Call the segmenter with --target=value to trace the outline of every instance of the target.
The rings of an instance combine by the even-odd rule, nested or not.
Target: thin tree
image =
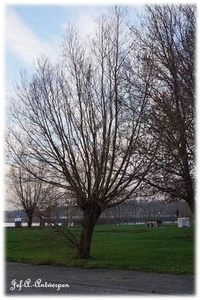
[[[194,202],[195,156],[195,43],[196,7],[193,5],[151,5],[146,7],[146,13],[142,20],[142,24],[143,32],[139,31],[133,30],[137,37],[137,41],[141,48],[140,58],[145,66],[146,70],[151,70],[151,84],[152,88],[149,97],[151,103],[147,115],[147,122],[148,134],[155,141],[160,141],[159,147],[153,164],[150,172],[144,176],[144,181],[149,184],[148,192],[151,187],[155,191],[159,191],[168,198],[173,200],[184,199],[188,204],[193,214],[194,212]],[[141,152],[152,157],[144,142]]]

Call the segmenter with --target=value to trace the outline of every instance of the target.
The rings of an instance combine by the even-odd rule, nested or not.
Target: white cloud
[[[87,35],[93,32],[94,28],[95,28],[96,24],[94,20],[94,16],[88,15],[90,14],[86,14],[82,16],[78,19],[78,20],[76,24],[79,30],[82,34]]]
[[[75,24],[73,23],[78,30],[81,35],[84,36],[90,35],[93,31],[95,27],[95,23],[93,18],[88,14],[89,15],[85,15],[81,16],[77,19]],[[63,23],[62,26],[63,29],[66,29],[68,25],[68,23]]]
[[[84,36],[90,35],[94,30],[96,26],[96,22],[95,19],[103,13],[107,11],[105,6],[101,5],[88,5],[84,6],[74,6],[73,10],[71,7],[71,14],[72,24],[78,29],[80,34]],[[63,29],[67,28],[67,23],[61,24]]]
[[[9,48],[13,51],[23,60],[27,63],[31,64],[36,60],[34,59],[41,57],[43,54],[52,58],[55,57],[56,53],[55,49],[48,43],[38,38],[36,34],[21,20],[15,11],[7,7],[5,17],[5,39],[7,44]]]

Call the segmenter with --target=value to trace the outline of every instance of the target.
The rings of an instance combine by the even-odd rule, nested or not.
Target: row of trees
[[[177,221],[177,218],[188,217],[193,217],[187,204],[184,200],[176,202],[170,202],[166,201],[154,200],[150,201],[145,199],[137,200],[131,200],[132,199],[110,209],[104,211],[100,216],[96,224],[112,224],[135,223],[143,223],[150,220],[161,220],[164,222],[173,222]],[[46,207],[47,214],[56,225],[70,226],[81,225],[82,217],[82,211],[76,206],[69,203],[64,205],[60,204],[56,205],[53,201],[53,206],[51,202],[48,207]],[[21,218],[22,222],[27,224],[27,215],[24,209],[19,209],[19,205],[15,210],[9,210],[5,211],[4,220],[7,223],[13,223],[16,218]],[[33,224],[35,225],[39,223],[41,227],[48,224],[48,219],[38,217],[35,213],[33,219]]]
[[[83,212],[82,230],[79,242],[76,243],[79,258],[89,258],[91,239],[96,222],[103,211],[118,205],[130,197],[151,196],[157,193],[164,198],[183,199],[187,202],[192,212],[194,212],[194,135],[195,93],[194,82],[195,70],[194,66],[195,54],[195,6],[191,5],[146,6],[144,17],[140,16],[141,23],[139,29],[127,23],[127,7],[114,6],[108,13],[97,20],[96,30],[86,41],[80,36],[75,28],[70,25],[63,40],[61,63],[53,65],[48,58],[38,60],[36,71],[32,78],[23,74],[15,89],[15,96],[11,101],[7,139],[8,151],[8,161],[13,169],[12,183],[21,189],[22,173],[24,182],[38,182],[38,203],[46,203],[60,197],[73,199]],[[41,214],[42,210],[36,203],[35,209]]]

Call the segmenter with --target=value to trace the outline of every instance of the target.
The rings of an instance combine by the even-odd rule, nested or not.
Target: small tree
[[[49,202],[55,201],[55,199],[52,199],[53,189],[52,185],[48,185],[32,175],[23,168],[19,166],[15,166],[10,169],[9,180],[9,188],[11,189],[14,199],[11,200],[11,202],[18,206],[21,206],[25,211],[27,215],[28,221],[28,227],[31,228],[34,214],[35,214],[44,207],[48,205]]]

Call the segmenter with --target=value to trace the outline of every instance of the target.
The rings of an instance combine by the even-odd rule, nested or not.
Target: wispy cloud
[[[35,60],[43,55],[48,56],[55,59],[56,52],[54,48],[47,42],[41,39],[24,23],[13,9],[8,8],[6,9],[5,20],[6,20],[5,25],[5,39],[8,47],[13,51],[24,61],[29,64],[32,64]]]
[[[87,5],[85,6],[76,6],[71,12],[71,17],[72,21],[74,18],[74,22],[73,23],[78,30],[81,35],[86,36],[91,34],[96,26],[96,22],[95,20],[98,16],[107,11],[105,6],[97,5]],[[63,23],[62,26],[63,29],[67,28],[67,23]]]
[[[79,31],[79,32],[82,36],[86,36],[91,34],[93,31],[95,26],[95,22],[94,21],[92,17],[91,19],[91,15],[87,14],[89,15],[85,15],[81,16],[77,19],[75,24],[73,24]],[[62,26],[63,29],[66,29],[68,25],[68,23],[63,23]]]

